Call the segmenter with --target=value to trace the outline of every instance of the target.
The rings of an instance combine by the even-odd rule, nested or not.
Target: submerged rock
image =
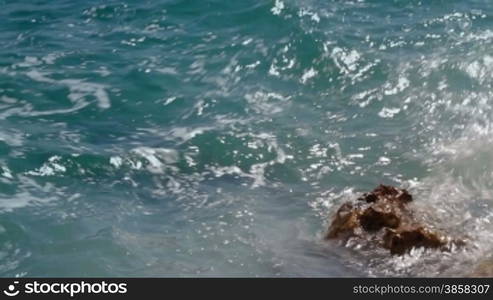
[[[412,196],[404,189],[400,189],[392,186],[379,185],[375,190],[360,197],[357,203],[344,203],[337,211],[334,218],[329,227],[326,238],[346,241],[351,238],[358,239],[359,244],[374,244],[389,250],[391,254],[401,255],[416,247],[434,248],[446,250],[451,243],[460,244],[460,241],[453,241],[449,238],[433,230],[428,226],[417,221],[414,216],[414,212],[407,204],[413,200]]]

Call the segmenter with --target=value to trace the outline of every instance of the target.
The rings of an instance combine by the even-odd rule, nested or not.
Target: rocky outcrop
[[[344,203],[337,211],[326,235],[326,239],[337,239],[345,241],[351,238],[358,239],[359,244],[366,244],[371,243],[389,250],[391,254],[401,255],[408,252],[415,247],[433,248],[446,250],[451,243],[460,244],[462,242],[453,240],[421,223],[416,220],[413,210],[408,205],[414,198],[404,189],[400,189],[392,186],[380,185],[371,192],[361,196],[356,203]]]

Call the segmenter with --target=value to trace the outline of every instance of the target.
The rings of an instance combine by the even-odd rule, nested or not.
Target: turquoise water
[[[486,0],[465,1],[303,0],[211,1],[202,0],[118,1],[22,1],[0,0],[0,275],[5,276],[443,276],[467,274],[484,254],[491,253],[493,232],[493,131],[493,2]],[[434,225],[453,234],[467,237],[470,246],[447,253],[418,250],[398,259],[321,240],[329,218],[339,204],[369,190],[381,182],[406,187],[415,195],[417,207],[429,213]]]

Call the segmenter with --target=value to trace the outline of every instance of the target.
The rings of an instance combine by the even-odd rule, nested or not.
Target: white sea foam
[[[384,107],[378,114],[381,118],[392,118],[397,114],[400,112],[400,108],[388,108]]]
[[[354,50],[346,51],[339,47],[335,47],[332,51],[331,55],[334,60],[334,61],[339,68],[342,72],[347,73],[356,71],[356,70],[358,66],[357,64],[361,57],[358,51],[353,49]]]
[[[131,153],[136,155],[141,158],[146,159],[147,163],[146,169],[152,173],[156,173],[160,174],[165,172],[167,168],[172,168],[171,165],[177,162],[179,158],[179,154],[176,150],[163,148],[138,147],[132,150]],[[135,168],[140,170],[140,167]]]
[[[408,87],[409,87],[410,83],[408,79],[402,76],[400,76],[395,86],[391,87],[391,85],[390,83],[386,84],[384,88],[385,88],[384,94],[387,95],[394,95],[403,91]]]
[[[2,129],[0,132],[0,141],[2,141],[11,146],[15,147],[22,146],[24,142],[24,138],[25,134],[17,130],[9,129]],[[2,119],[1,114],[0,115],[0,119]]]
[[[12,172],[7,166],[3,165],[2,164],[1,168],[0,168],[2,172],[1,175],[9,179],[13,179],[14,178]]]
[[[289,105],[290,96],[284,96],[278,93],[272,92],[257,91],[251,95],[250,93],[245,95],[245,98],[250,105],[250,108],[254,110],[255,112],[268,115],[280,113],[285,107]]]
[[[62,158],[59,156],[53,156],[49,158],[47,162],[42,165],[41,167],[35,170],[26,172],[26,174],[36,176],[52,176],[59,175],[63,173],[67,170],[65,166],[60,162]]]
[[[304,84],[310,79],[315,77],[318,73],[313,67],[305,71],[300,80],[300,82]]]
[[[118,168],[122,166],[123,164],[123,159],[121,157],[117,156],[112,156],[109,161],[111,165],[112,165],[116,168]]]
[[[280,0],[275,0],[274,6],[273,6],[271,10],[274,15],[280,15],[282,11],[285,7],[284,2]]]
[[[44,83],[64,85],[68,88],[70,92],[68,96],[69,99],[77,105],[74,108],[80,109],[86,106],[87,96],[91,95],[95,97],[97,105],[102,109],[108,109],[111,105],[110,99],[106,91],[106,85],[88,82],[81,79],[70,79],[54,80],[50,78],[45,74],[34,69],[27,72],[26,75],[33,80]],[[59,113],[67,110],[55,110],[55,113]]]
[[[15,209],[23,208],[34,204],[38,205],[53,202],[64,196],[64,191],[50,183],[40,184],[28,176],[19,175],[16,176],[17,184],[17,192],[13,195],[8,195],[8,196],[0,194],[0,212],[9,212]]]

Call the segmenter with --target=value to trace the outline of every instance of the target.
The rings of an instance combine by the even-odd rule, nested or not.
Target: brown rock
[[[383,244],[384,248],[389,249],[392,254],[402,255],[415,247],[436,248],[440,248],[446,245],[446,240],[441,236],[422,227],[411,227],[409,228],[387,229],[383,239]]]
[[[385,227],[388,228],[397,228],[400,223],[400,219],[396,213],[390,209],[381,209],[374,207],[370,206],[364,210],[362,214],[359,215],[359,222],[362,228],[369,232],[373,231],[377,231]]]
[[[359,221],[359,216],[361,212],[358,209],[354,208],[352,204],[348,203],[344,203],[339,209],[336,214],[336,216],[332,223],[326,236],[329,239],[345,237],[356,235],[355,230],[360,226]]]
[[[364,195],[357,200],[367,201],[365,202],[370,203],[376,202],[379,200],[388,199],[386,200],[394,201],[402,203],[406,203],[412,201],[412,197],[407,190],[403,189],[395,188],[397,187],[382,185],[382,184],[375,188],[372,192],[363,194]]]
[[[413,211],[409,208],[407,204],[412,201],[412,196],[404,189],[400,189],[392,186],[380,185],[370,193],[365,193],[356,204],[344,203],[339,209],[329,227],[326,239],[335,239],[346,240],[350,238],[357,238],[363,243],[373,243],[377,242],[379,246],[390,250],[391,254],[401,255],[409,251],[415,247],[438,248],[445,249],[447,244],[447,239],[442,235],[431,230],[426,226],[417,222],[413,216]]]

